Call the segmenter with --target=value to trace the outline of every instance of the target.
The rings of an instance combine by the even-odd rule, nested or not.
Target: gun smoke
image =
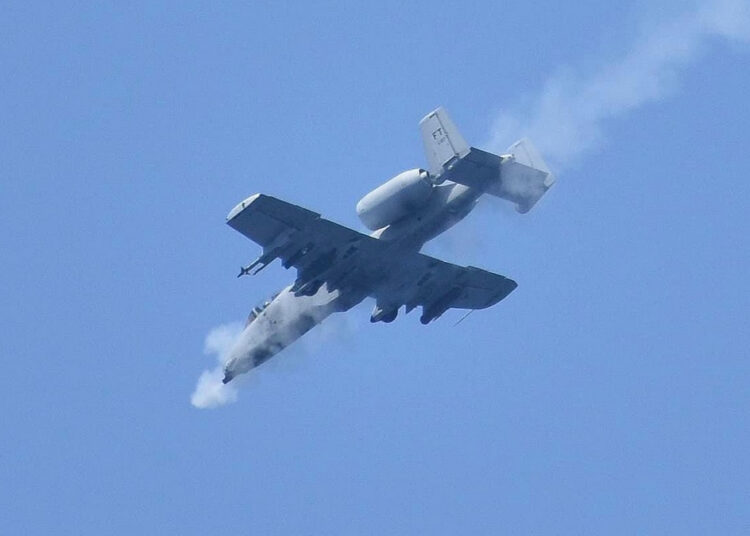
[[[234,358],[248,355],[253,348],[263,343],[267,335],[286,337],[291,341],[299,337],[299,333],[285,333],[283,325],[280,329],[263,323],[253,326],[260,329],[248,330],[242,322],[233,322],[215,327],[207,335],[204,349],[206,354],[215,355],[217,362],[216,367],[201,374],[191,398],[191,403],[198,408],[213,408],[237,401],[237,385],[247,380],[238,379],[226,384],[222,382],[225,365]],[[285,364],[295,361],[294,353],[311,353],[335,334],[339,338],[355,329],[355,321],[350,316],[334,314],[335,310],[331,302],[339,294],[335,291],[331,294],[324,285],[316,295],[280,301],[276,305],[283,305],[281,316],[291,318],[304,314],[310,316],[318,327],[301,339],[300,343],[284,350]],[[264,365],[264,370],[273,369],[276,360],[272,359]],[[287,287],[281,292],[290,292]]]
[[[750,3],[746,0],[717,0],[706,2],[674,19],[657,25],[642,33],[626,54],[595,72],[587,74],[577,74],[571,69],[566,69],[548,80],[539,94],[526,106],[500,112],[493,125],[489,145],[491,150],[501,151],[520,136],[528,136],[546,157],[555,171],[599,146],[603,140],[602,126],[604,122],[667,96],[676,89],[679,72],[698,59],[715,38],[737,42],[750,41]]]
[[[243,324],[239,321],[218,326],[210,330],[205,340],[204,347],[204,353],[208,355],[214,355],[219,363],[213,370],[205,370],[200,376],[191,398],[192,405],[198,408],[212,408],[236,401],[237,397],[237,391],[236,384],[223,384],[222,381],[224,364],[227,360],[230,352],[243,330]]]
[[[607,120],[613,120],[645,105],[667,97],[678,89],[678,74],[696,61],[716,42],[750,43],[750,0],[712,0],[698,4],[691,3],[692,8],[673,18],[643,29],[624,55],[603,65],[599,70],[585,73],[568,66],[549,78],[537,95],[515,107],[501,110],[493,122],[489,140],[485,145],[491,152],[504,153],[512,141],[522,137],[530,139],[545,158],[556,175],[605,142],[604,126]],[[466,225],[460,228],[458,235],[440,236],[436,242],[450,251],[455,249],[455,244],[473,243],[476,250],[485,250],[485,234]],[[483,197],[478,206],[495,211],[506,210],[505,205]]]

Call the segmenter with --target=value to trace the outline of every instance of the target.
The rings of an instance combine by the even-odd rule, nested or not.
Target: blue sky
[[[58,4],[10,2],[0,20],[0,250],[3,339],[0,525],[6,534],[423,534],[746,534],[750,529],[750,387],[748,174],[750,7],[745,1],[639,2],[602,2],[452,3],[154,3]],[[556,166],[558,182],[530,214],[520,216],[498,202],[488,202],[426,251],[454,262],[479,266],[513,277],[520,286],[506,301],[455,326],[459,311],[423,328],[414,313],[388,325],[369,325],[369,303],[329,322],[244,380],[235,403],[210,411],[191,407],[190,394],[200,373],[215,363],[203,348],[212,329],[243,319],[252,305],[294,278],[275,263],[255,278],[235,279],[237,268],[254,257],[258,248],[223,223],[233,204],[257,191],[276,195],[360,230],[353,207],[362,195],[402,169],[424,165],[416,122],[439,104],[445,106],[470,143],[493,149],[529,133]]]

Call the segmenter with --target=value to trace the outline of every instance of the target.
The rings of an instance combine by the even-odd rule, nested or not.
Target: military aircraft
[[[505,155],[497,155],[468,146],[443,108],[438,108],[420,120],[420,127],[429,169],[413,169],[400,173],[363,197],[357,204],[356,211],[363,224],[373,232],[367,235],[322,218],[320,214],[264,194],[255,194],[235,206],[226,217],[229,225],[262,247],[262,253],[254,262],[242,268],[238,277],[259,271],[278,257],[284,268],[296,268],[297,277],[293,283],[252,311],[245,329],[231,350],[224,371],[224,383],[266,361],[333,313],[346,311],[368,297],[376,299],[370,322],[392,322],[403,305],[406,314],[418,306],[422,309],[421,322],[426,324],[438,318],[449,308],[482,309],[498,303],[517,287],[516,281],[472,266],[462,267],[418,253],[425,243],[448,229],[469,214],[484,193],[511,201],[520,213],[528,212],[554,182],[554,178],[538,153],[527,139],[512,144]]]

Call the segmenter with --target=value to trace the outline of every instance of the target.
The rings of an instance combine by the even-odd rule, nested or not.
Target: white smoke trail
[[[586,75],[564,72],[549,79],[539,95],[527,105],[513,111],[503,110],[494,122],[489,147],[494,152],[503,152],[510,142],[523,136],[529,137],[537,146],[555,171],[602,142],[602,122],[667,96],[675,88],[678,72],[696,60],[712,39],[718,38],[733,41],[750,41],[750,2],[746,0],[712,0],[701,4],[673,20],[662,23],[643,33],[625,55],[596,72]]]
[[[194,391],[191,396],[191,404],[198,408],[212,408],[234,402],[237,398],[237,391],[236,384],[222,384],[223,367],[228,357],[229,352],[242,332],[244,327],[240,321],[222,325],[211,330],[206,337],[204,345],[204,353],[217,356],[218,365],[214,369],[204,371],[199,378]]]

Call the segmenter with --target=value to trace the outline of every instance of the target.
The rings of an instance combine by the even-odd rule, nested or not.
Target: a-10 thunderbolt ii
[[[406,313],[419,306],[422,310],[421,323],[426,324],[439,317],[449,308],[482,309],[496,304],[516,288],[516,281],[472,266],[462,267],[418,253],[425,243],[448,229],[469,214],[484,193],[515,202],[518,213],[526,213],[554,183],[554,177],[528,139],[512,144],[505,155],[496,155],[467,145],[443,108],[439,108],[421,119],[420,127],[429,168],[404,171],[366,195],[358,203],[356,209],[361,222],[373,232],[369,236],[322,218],[320,214],[264,194],[252,195],[233,208],[226,219],[229,225],[262,247],[262,254],[251,264],[241,269],[239,276],[258,271],[278,258],[285,268],[295,267],[297,274],[295,282],[251,312],[245,329],[230,351],[224,370],[224,383],[266,361],[334,312],[347,311],[367,297],[376,299],[370,322],[392,322],[403,305]]]

